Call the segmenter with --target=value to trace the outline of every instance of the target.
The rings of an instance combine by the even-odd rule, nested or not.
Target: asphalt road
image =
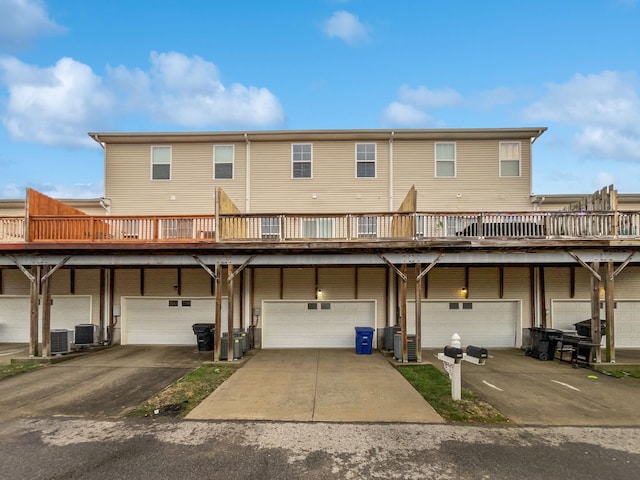
[[[478,426],[430,424],[221,421],[176,420],[168,418],[142,419],[123,418],[128,410],[204,361],[192,348],[116,348],[49,366],[45,369],[0,381],[0,476],[1,480],[50,479],[234,479],[360,479],[365,478],[406,479],[590,479],[594,478],[636,479],[640,470],[640,427],[572,427]],[[508,383],[552,382],[550,364],[539,363],[544,370],[535,375],[519,373],[516,363]],[[563,404],[546,389],[541,396],[525,395],[528,400],[555,408]],[[637,389],[632,387],[624,398],[616,388],[617,400],[635,411]],[[583,389],[588,385],[607,385],[571,377],[565,379]],[[472,376],[493,374],[490,368],[476,372],[468,368]],[[494,384],[500,379],[487,377]]]
[[[45,479],[199,479],[319,479],[336,478],[353,479],[376,478],[417,479],[586,479],[599,478],[636,479],[640,470],[640,430],[631,428],[593,428],[571,427],[538,428],[528,427],[476,427],[451,425],[239,422],[212,422],[165,420],[107,420],[32,418],[5,422],[0,427],[0,470],[4,480]]]

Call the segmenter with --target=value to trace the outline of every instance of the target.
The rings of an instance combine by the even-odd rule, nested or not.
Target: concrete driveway
[[[261,350],[188,415],[188,419],[211,419],[350,422],[394,422],[443,423],[442,419],[422,397],[379,352],[368,355],[357,355],[350,349],[296,349],[292,350]]]
[[[617,379],[585,367],[573,368],[570,363],[557,360],[541,361],[524,355],[524,351],[516,349],[490,350],[490,357],[483,367],[464,362],[462,366],[462,386],[474,392],[494,406],[514,423],[536,425],[640,426],[640,410],[637,405],[640,394],[640,379],[630,378]],[[444,371],[442,364],[435,357],[436,351],[423,352],[423,360],[430,361]]]
[[[199,353],[194,347],[166,346],[117,346],[73,358],[63,362],[47,365],[40,370],[0,380],[0,416],[48,415],[119,417],[125,415],[134,407],[209,359],[205,352]]]
[[[8,365],[11,361],[12,358],[21,357],[26,357],[28,354],[28,344],[20,343],[4,343],[0,345],[0,365]]]

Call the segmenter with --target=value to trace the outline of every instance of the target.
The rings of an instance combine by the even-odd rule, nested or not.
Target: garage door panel
[[[213,317],[215,313],[215,298],[160,298],[138,297],[125,297],[123,301],[123,322],[124,332],[122,344],[153,345],[197,345],[197,340],[192,328],[193,323],[214,323]],[[222,301],[221,332],[227,332],[227,301]]]
[[[20,343],[29,342],[30,338],[30,296],[18,296],[6,297],[0,296],[0,342],[12,343],[16,342]],[[91,323],[92,297],[88,296],[52,296],[51,308],[50,312],[51,318],[50,329],[61,329],[74,330],[76,325]],[[39,341],[42,341],[42,326],[40,321],[39,328]],[[40,306],[39,318],[41,321],[42,317]]]
[[[11,343],[24,343],[29,341],[30,303],[30,299],[28,296],[22,297],[16,297],[0,296],[0,342]]]
[[[262,348],[349,348],[355,346],[355,327],[375,327],[375,301],[340,301],[322,302],[310,301],[306,302],[294,301],[263,301]]]
[[[461,338],[463,345],[468,345],[472,344],[487,347],[516,347],[520,310],[519,301],[482,301],[448,302],[423,300],[421,305],[422,333],[422,348],[441,348],[445,345],[450,344],[451,336],[456,332]],[[415,334],[415,300],[407,303],[407,330],[409,334]],[[467,309],[463,308],[463,302],[472,308]]]
[[[640,347],[640,302],[632,300],[616,300],[614,312],[615,336],[615,346],[618,348],[636,348]],[[574,323],[591,318],[591,306],[589,300],[560,300],[552,300],[552,312],[553,328],[566,329],[574,329]],[[605,310],[601,307],[600,314],[600,318],[606,318]]]

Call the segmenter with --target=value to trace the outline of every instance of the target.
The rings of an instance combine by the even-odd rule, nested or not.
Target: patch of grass
[[[605,374],[618,378],[625,378],[627,377],[640,378],[640,370],[622,369],[611,369],[608,368],[600,370]]]
[[[503,416],[490,405],[480,399],[470,391],[462,389],[462,400],[456,401],[451,398],[451,385],[449,377],[432,365],[421,365],[419,366],[401,366],[397,367],[400,372],[437,412],[441,416],[447,421],[456,422],[481,423],[502,423],[509,421]]]
[[[186,375],[175,383],[166,388],[130,412],[129,416],[137,417],[172,416],[178,416],[183,417],[210,394],[234,372],[237,368],[214,366],[216,365],[203,365]]]
[[[19,374],[35,370],[40,368],[44,365],[36,363],[17,363],[13,364],[5,365],[0,365],[0,379],[10,377]]]

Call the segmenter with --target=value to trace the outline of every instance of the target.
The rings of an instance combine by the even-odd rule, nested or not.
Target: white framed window
[[[194,224],[192,219],[161,219],[159,226],[159,236],[163,239],[189,239],[194,238]]]
[[[280,239],[280,218],[276,217],[265,217],[261,219],[261,238],[266,239]]]
[[[434,146],[435,154],[435,177],[456,177],[456,144],[450,142],[446,143],[442,142],[436,142]]]
[[[521,142],[499,142],[500,177],[517,177],[521,176]]]
[[[311,218],[311,219],[302,219],[302,234],[303,238],[335,238],[335,218]]]
[[[292,144],[292,178],[312,178],[312,144]]]
[[[365,216],[361,217],[358,217],[358,226],[357,224],[359,238],[373,238],[377,237],[377,221],[379,219],[375,216]]]
[[[171,176],[171,159],[172,155],[171,146],[151,146],[151,180],[170,180]]]
[[[376,178],[376,143],[356,143],[356,178]]]
[[[214,145],[214,179],[233,179],[234,155],[234,145]]]

